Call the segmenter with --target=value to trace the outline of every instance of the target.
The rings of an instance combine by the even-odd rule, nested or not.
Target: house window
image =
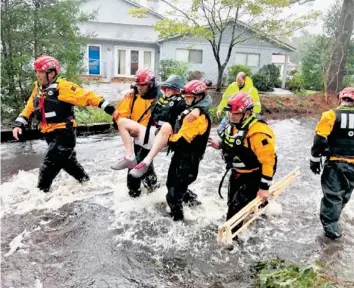
[[[117,59],[118,61],[117,65],[118,67],[117,74],[121,75],[125,75],[126,73],[126,50],[117,50]]]
[[[154,70],[154,51],[147,49],[140,49],[124,47],[115,47],[115,76],[134,76],[136,72],[139,68],[150,68]]]
[[[240,53],[236,53],[235,60],[235,64],[238,65],[242,65],[250,67],[257,67],[259,66],[260,56],[259,54],[252,54]]]
[[[152,52],[150,51],[144,51],[144,68],[152,68]]]
[[[92,45],[88,45],[88,58],[89,62],[88,73],[90,75],[99,75],[101,74],[100,67],[101,57],[101,53],[100,46]]]
[[[202,56],[203,52],[202,50],[186,49],[176,49],[176,60],[179,61],[186,62],[202,64]]]

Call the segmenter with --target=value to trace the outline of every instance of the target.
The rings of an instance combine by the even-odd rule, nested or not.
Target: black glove
[[[310,167],[311,171],[315,174],[320,174],[321,170],[321,163],[319,162],[313,162],[311,159],[310,161]]]
[[[108,115],[112,115],[115,111],[115,107],[109,104],[109,105],[106,106],[104,110]]]

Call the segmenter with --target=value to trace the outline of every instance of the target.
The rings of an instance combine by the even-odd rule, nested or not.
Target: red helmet
[[[40,71],[47,72],[56,71],[57,74],[60,74],[60,66],[58,60],[53,57],[49,56],[41,56],[37,58],[34,63],[34,70],[36,71]]]
[[[185,85],[182,93],[185,94],[190,94],[196,96],[206,96],[207,94],[207,86],[204,81],[200,80],[192,80]]]
[[[136,79],[136,84],[141,85],[145,84],[149,84],[151,82],[155,80],[155,75],[152,69],[146,68],[140,68],[142,69],[138,69],[135,75]]]
[[[246,93],[244,92],[238,92],[232,96],[228,101],[227,105],[224,109],[232,113],[243,113],[247,111],[248,110],[252,110],[253,106],[254,106],[252,98]]]
[[[341,102],[344,98],[348,98],[353,100],[354,102],[354,87],[346,87],[348,88],[344,88],[339,94],[339,99]]]

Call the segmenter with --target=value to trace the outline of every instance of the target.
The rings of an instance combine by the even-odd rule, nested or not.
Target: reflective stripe
[[[347,128],[347,114],[343,113],[341,115],[341,124],[340,128],[345,129]]]
[[[264,183],[268,184],[269,185],[272,181],[273,180],[269,180],[262,178],[261,177],[261,182]]]
[[[100,108],[103,110],[109,105],[109,101],[104,101],[101,106]]]
[[[15,121],[20,122],[25,125],[29,124],[28,123],[25,119],[19,116],[20,117],[17,117]]]
[[[242,168],[246,167],[244,163],[243,162],[240,162],[236,163],[232,163],[233,167],[238,168]]]
[[[349,129],[354,129],[354,114],[349,114]]]
[[[56,112],[54,111],[52,112],[45,113],[45,117],[47,118],[51,118],[56,116]]]
[[[311,156],[310,160],[313,162],[320,162],[321,161],[321,157],[315,157]]]
[[[46,89],[55,88],[57,88],[58,84],[59,83],[53,83],[49,85]]]

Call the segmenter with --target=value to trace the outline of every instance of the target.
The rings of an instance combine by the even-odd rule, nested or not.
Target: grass
[[[98,108],[92,107],[75,107],[75,116],[78,123],[79,124],[83,124],[104,123],[112,123],[112,116],[109,115],[102,110]]]
[[[322,267],[315,265],[304,266],[285,262],[284,260],[278,259],[258,262],[251,267],[251,271],[255,278],[255,287],[266,288],[326,288],[335,287],[339,284],[344,285],[340,287],[352,287],[354,283],[350,282],[341,281],[322,273]]]

